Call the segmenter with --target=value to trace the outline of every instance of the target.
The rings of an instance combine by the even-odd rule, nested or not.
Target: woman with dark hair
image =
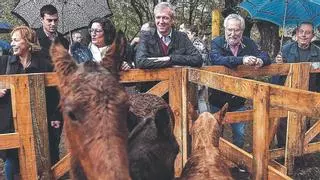
[[[106,18],[95,18],[90,22],[89,26],[89,30],[91,41],[90,45],[89,43],[89,48],[93,56],[93,60],[99,62],[103,59],[102,58],[109,48],[112,43],[114,38],[115,38],[116,31],[115,27],[112,22],[112,21]]]
[[[91,59],[80,60],[76,58],[79,57],[92,57],[93,62],[94,61],[99,62],[101,61],[103,57],[109,49],[116,35],[116,29],[113,23],[110,19],[104,17],[102,18],[96,18],[92,20],[89,24],[89,29],[88,29],[90,36],[90,43],[88,47],[90,51],[80,50],[77,48],[72,48],[71,46],[71,53],[74,58],[79,62],[83,62]],[[129,56],[125,56],[124,59],[123,63],[121,67],[121,70],[127,70],[131,68],[131,67],[128,62],[132,61],[130,58],[129,60],[125,57],[131,57]],[[89,55],[83,56],[83,53],[90,53],[91,51],[91,55]]]

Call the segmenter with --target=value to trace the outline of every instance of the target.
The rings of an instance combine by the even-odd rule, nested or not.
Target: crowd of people
[[[175,28],[175,9],[169,2],[162,2],[154,7],[154,22],[149,22],[142,26],[139,37],[135,38],[128,44],[121,70],[125,71],[134,68],[149,69],[182,66],[200,67],[204,65],[219,65],[234,69],[239,65],[252,66],[258,69],[272,63],[271,59],[267,53],[260,50],[253,40],[243,36],[245,25],[244,19],[239,14],[230,14],[224,20],[224,35],[214,38],[211,42],[211,47],[206,46],[200,37],[196,26],[182,25],[179,30]],[[74,58],[79,63],[90,61],[100,62],[115,38],[116,28],[112,21],[108,18],[98,17],[92,20],[89,25],[90,43],[87,45],[82,42],[82,36],[80,32],[73,32],[71,43],[57,31],[59,20],[57,9],[51,5],[46,5],[41,8],[40,13],[42,27],[35,31],[26,26],[19,26],[13,29],[11,33],[12,54],[0,56],[0,74],[13,74],[43,72],[53,72],[49,50],[52,41],[58,39]],[[314,28],[311,22],[302,22],[296,29],[296,40],[284,46],[274,62],[281,63],[317,62],[320,58],[320,48],[310,42],[314,35]],[[51,163],[55,164],[59,159],[59,144],[63,123],[63,119],[58,106],[59,100],[59,94],[56,88],[47,88],[46,90],[50,153]],[[214,89],[209,89],[209,102],[205,100],[204,95],[205,87],[199,87],[198,106],[199,112],[209,111],[214,112],[218,111],[225,103],[229,103],[229,111],[243,111],[247,109],[245,105],[246,99]],[[14,131],[11,104],[10,90],[0,88],[0,133],[9,133]],[[17,172],[19,168],[17,150],[12,150],[0,151],[1,158],[5,159],[5,173],[6,179],[11,180]],[[233,143],[239,147],[244,148],[245,123],[232,123]],[[319,73],[310,77],[310,90],[320,92]],[[283,146],[285,141],[285,120],[281,123],[278,138],[279,146]],[[285,76],[272,77],[272,83],[284,85]],[[238,169],[243,172],[242,167]]]

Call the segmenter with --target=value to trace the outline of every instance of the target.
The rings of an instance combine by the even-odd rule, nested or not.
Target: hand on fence
[[[283,63],[284,62],[281,54],[278,54],[275,59],[275,62],[278,63]]]
[[[255,66],[257,61],[257,58],[254,56],[244,56],[243,59],[243,63],[244,65]]]
[[[57,128],[55,129],[60,128],[61,124],[61,121],[51,121],[51,127],[55,128]]]
[[[255,68],[259,68],[263,66],[263,60],[260,58],[256,58]]]
[[[8,89],[0,89],[0,97],[2,97],[6,94],[7,90]]]
[[[130,69],[131,69],[130,65],[125,61],[124,60],[121,66],[121,70],[124,71],[126,71]]]

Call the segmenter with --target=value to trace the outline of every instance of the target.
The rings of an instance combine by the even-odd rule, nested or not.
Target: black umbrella
[[[57,8],[60,22],[59,24],[58,31],[64,34],[77,29],[87,26],[91,20],[97,17],[111,16],[112,14],[108,4],[108,0],[21,0],[12,12],[14,14],[24,21],[28,25],[33,28],[37,28],[41,27],[40,10],[44,5],[51,4]]]
[[[11,25],[8,23],[4,22],[0,22],[0,33],[9,33],[11,30]]]

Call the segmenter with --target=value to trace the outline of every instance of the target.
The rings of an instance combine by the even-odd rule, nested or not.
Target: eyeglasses
[[[96,33],[101,33],[104,31],[101,29],[90,29],[92,28],[88,29],[88,30],[90,34],[93,33],[98,34]]]

